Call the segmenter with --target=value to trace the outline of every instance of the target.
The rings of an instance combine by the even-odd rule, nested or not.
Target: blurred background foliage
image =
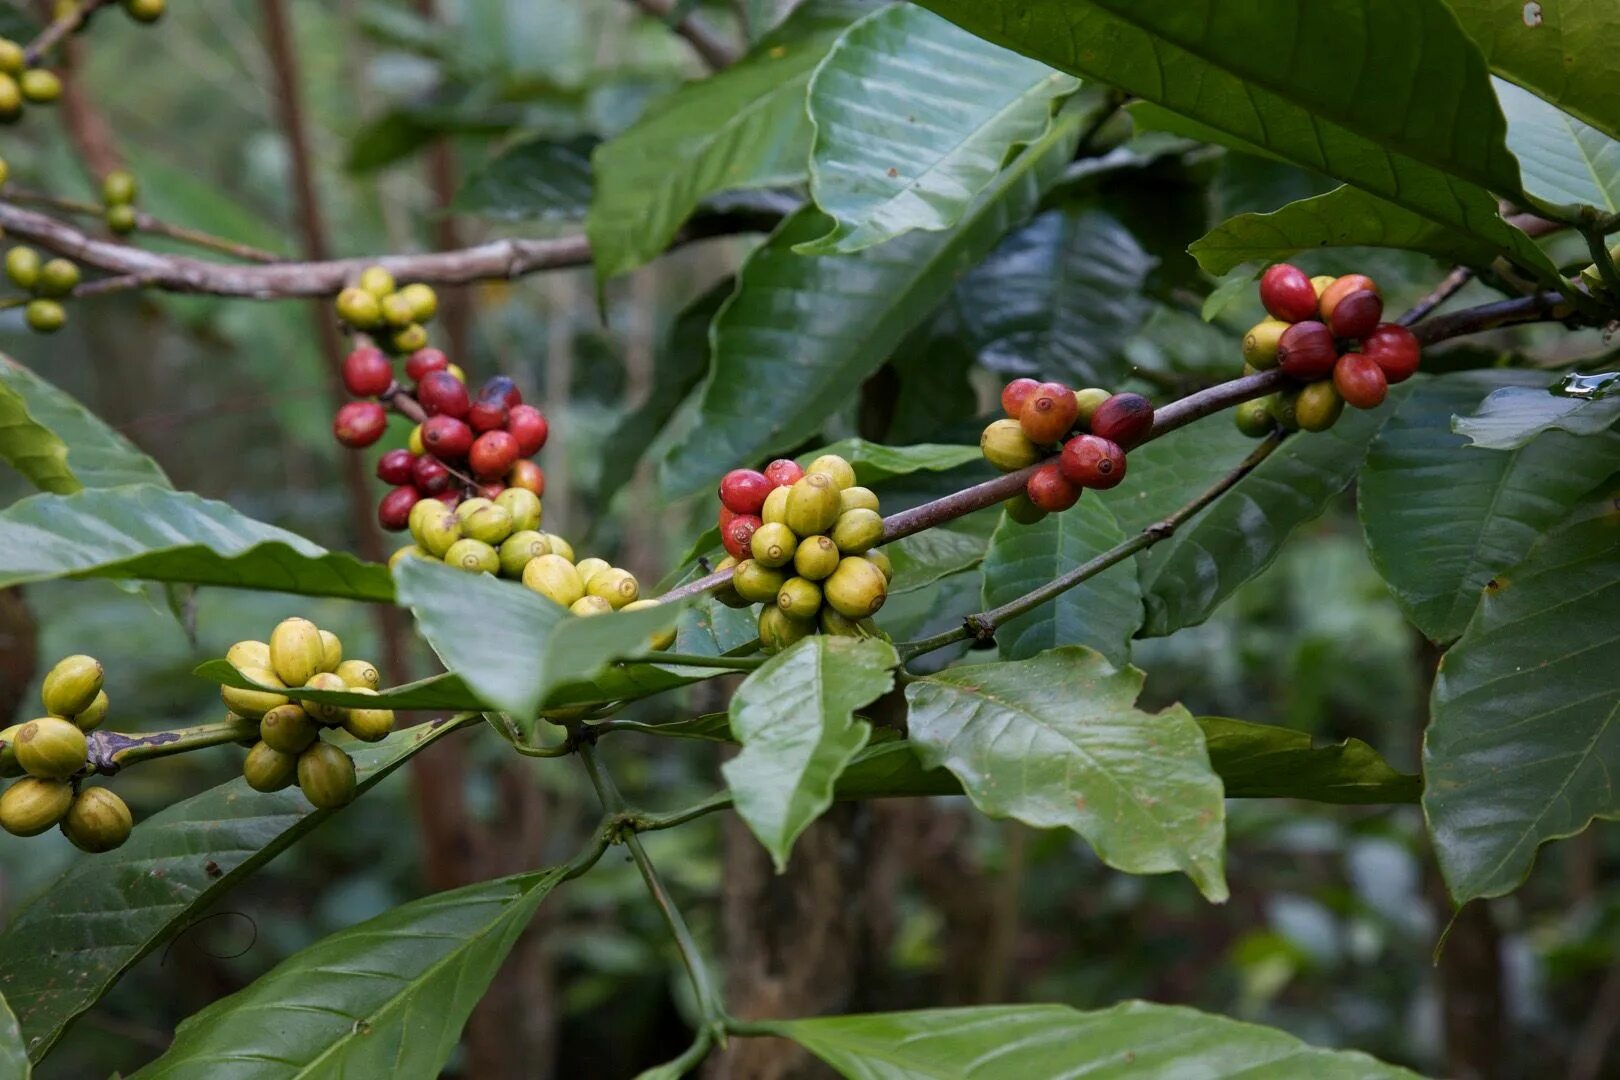
[[[1620,899],[1603,830],[1546,850],[1526,888],[1489,906],[1488,954],[1468,985],[1448,985],[1431,954],[1450,913],[1435,884],[1417,810],[1235,801],[1230,810],[1232,902],[1212,908],[1183,877],[1135,878],[1107,871],[1077,837],[984,820],[949,799],[863,808],[867,826],[892,837],[865,876],[876,950],[857,987],[857,1008],[1029,999],[1092,1007],[1135,996],[1190,1003],[1437,1073],[1445,1066],[1445,996],[1474,993],[1512,1051],[1500,1076],[1579,1075],[1620,1015]],[[633,122],[650,100],[701,69],[681,40],[622,0],[441,0],[437,26],[407,3],[300,0],[292,5],[324,209],[338,255],[426,249],[441,216],[420,152],[448,137],[462,178],[456,222],[463,240],[576,232],[590,180],[581,151]],[[1106,165],[1085,161],[893,357],[879,389],[888,441],[971,442],[1007,373],[1087,374],[1168,397],[1236,371],[1240,331],[1260,314],[1251,289],[1209,323],[1198,312],[1213,288],[1183,249],[1209,226],[1240,210],[1269,210],[1329,185],[1286,166],[1130,130],[1123,119],[1101,134]],[[176,483],[334,547],[354,549],[316,338],[304,305],[128,293],[83,304],[64,333],[46,340],[26,334],[19,309],[0,313],[0,347],[77,397],[159,460]],[[694,244],[609,286],[599,309],[588,270],[470,288],[472,334],[460,361],[475,378],[504,371],[551,416],[546,525],[657,582],[707,523],[708,499],[665,502],[650,469],[707,364],[705,324],[749,238]],[[1350,491],[1209,622],[1136,647],[1150,708],[1168,704],[1370,743],[1400,768],[1415,772],[1430,658],[1367,562]],[[142,184],[141,206],[159,217],[281,252],[294,252],[287,149],[273,112],[258,2],[175,3],[159,34],[138,33],[110,18],[93,30],[82,78]],[[128,1071],[163,1048],[176,1022],[317,938],[426,891],[413,784],[403,772],[270,864],[137,969],[76,1026],[38,1074],[66,1079]],[[682,1047],[686,987],[630,865],[615,858],[552,897],[495,990],[520,1002],[525,1023],[507,1032],[530,1076],[628,1076]],[[95,582],[29,587],[41,660],[87,651],[106,660],[115,728],[132,730],[207,721],[222,707],[191,667],[297,611],[342,634],[351,655],[377,655],[373,623],[359,606],[218,590],[183,597],[179,619],[158,599]],[[464,740],[466,814],[506,844],[482,876],[568,857],[595,811],[574,770],[508,758],[487,737]],[[645,840],[713,953],[720,955],[721,823],[714,818]],[[715,788],[718,760],[710,745],[646,740],[612,745],[624,783],[643,806],[672,809]],[[7,139],[14,184],[82,198],[92,188],[62,125],[31,122]],[[139,818],[236,773],[237,750],[164,759],[120,783]],[[79,856],[56,834],[27,843],[0,836],[0,919]],[[1397,311],[1445,272],[1428,259],[1385,252],[1341,251],[1301,261],[1313,272],[1354,269],[1375,275]],[[885,625],[911,635],[946,626],[978,596],[971,568],[886,607]],[[1079,246],[1093,277],[1078,294],[1056,299],[1091,316],[1078,327],[1046,326],[1020,283]],[[1537,355],[1599,349],[1596,337],[1552,331],[1493,339],[1486,347]],[[959,485],[973,470],[910,477],[883,492],[886,510]],[[766,29],[778,5],[755,1],[703,6],[718,26]],[[827,440],[869,429],[854,409],[826,422]],[[10,473],[0,476],[0,503],[26,493]]]

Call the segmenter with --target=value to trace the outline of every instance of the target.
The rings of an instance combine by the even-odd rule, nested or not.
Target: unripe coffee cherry
[[[1009,381],[1003,388],[1000,399],[1004,411],[1009,418],[1016,421],[1021,417],[1024,404],[1037,392],[1041,384],[1037,379],[1021,377]]]
[[[677,637],[677,632],[675,628],[667,628],[651,635],[648,639],[648,646],[651,650],[658,651],[666,650],[673,646]],[[622,610],[628,612],[648,609],[660,606],[658,600],[644,599],[635,601],[625,606]]]
[[[103,689],[86,709],[76,714],[72,718],[75,725],[85,732],[93,731],[103,723],[110,709],[110,699]]]
[[[1018,493],[1004,502],[1003,507],[1009,519],[1018,524],[1030,525],[1040,522],[1048,513],[1035,505],[1029,498],[1026,491]]]
[[[721,542],[726,551],[734,558],[747,558],[751,549],[752,538],[762,524],[761,519],[752,515],[737,515],[730,520],[721,531]]]
[[[1272,414],[1270,396],[1242,403],[1234,409],[1234,421],[1240,433],[1253,438],[1265,437],[1274,430],[1276,423]]]
[[[1050,513],[1065,511],[1073,506],[1081,496],[1082,489],[1066,479],[1056,463],[1049,463],[1037,469],[1026,482],[1026,495],[1037,508]]]
[[[424,348],[414,352],[407,358],[405,368],[407,376],[415,383],[419,384],[429,374],[436,371],[445,371],[449,366],[448,357],[438,348]]]
[[[813,535],[802,540],[795,551],[793,562],[794,572],[799,576],[812,581],[820,581],[831,575],[836,569],[841,557],[838,546],[831,537],[824,535]]]
[[[99,661],[87,655],[77,654],[63,658],[55,664],[42,682],[41,697],[46,712],[54,716],[68,717],[82,712],[90,706],[103,689],[104,671]]]
[[[375,474],[379,480],[392,485],[407,484],[411,482],[411,471],[416,455],[405,449],[394,449],[386,452],[379,458]]]
[[[1309,432],[1320,432],[1329,429],[1342,413],[1345,402],[1335,388],[1332,380],[1324,380],[1307,385],[1301,389],[1295,407],[1295,417],[1300,429]]]
[[[1300,388],[1290,388],[1273,395],[1270,400],[1270,411],[1278,426],[1287,431],[1298,431],[1300,426],[1297,413],[1300,394]]]
[[[119,847],[128,839],[133,827],[132,815],[126,803],[117,795],[105,787],[85,788],[76,796],[61,823],[61,832],[77,847],[89,853],[102,853]]]
[[[365,290],[355,287],[351,287],[341,290],[335,301],[335,308],[339,318],[350,326],[360,330],[368,330],[377,328],[382,322],[381,310],[377,297]]]
[[[786,524],[786,514],[787,502],[792,485],[774,488],[766,499],[760,515],[763,522],[767,524],[776,523]]]
[[[425,515],[422,521],[419,539],[420,545],[431,554],[442,559],[452,546],[463,537],[463,523],[454,511],[445,508],[440,513]]]
[[[509,487],[525,489],[537,496],[543,496],[545,487],[545,478],[543,470],[535,462],[527,460],[516,461],[505,478]]]
[[[344,806],[354,798],[357,788],[357,777],[352,759],[343,751],[331,743],[320,741],[298,756],[296,770],[299,786],[305,797],[317,808],[332,809]]]
[[[280,752],[294,755],[301,752],[314,742],[319,736],[319,725],[298,705],[289,703],[266,712],[260,722],[260,740],[266,745]]]
[[[1077,414],[1076,421],[1077,425],[1089,427],[1093,417],[1099,407],[1112,396],[1111,392],[1105,389],[1092,387],[1076,390],[1075,395],[1077,406]]]
[[[1317,311],[1317,296],[1309,277],[1301,270],[1289,264],[1279,263],[1268,268],[1261,277],[1259,293],[1262,304],[1273,317],[1288,322],[1295,323],[1315,318]]]
[[[506,428],[518,441],[521,457],[531,457],[544,447],[549,433],[549,425],[542,412],[534,406],[520,404],[509,407]]]
[[[611,564],[605,560],[597,557],[587,557],[576,562],[575,568],[580,578],[581,584],[588,589],[591,579],[598,574],[611,568]]]
[[[1071,389],[1060,383],[1048,382],[1041,384],[1025,401],[1019,420],[1023,432],[1030,441],[1040,446],[1046,446],[1059,442],[1074,427],[1078,414],[1078,404]]]
[[[500,567],[498,554],[491,544],[473,538],[464,538],[457,541],[446,551],[443,560],[446,564],[470,573],[481,573],[498,574]]]
[[[869,488],[862,486],[854,486],[841,491],[839,495],[841,513],[854,509],[868,509],[874,511],[880,510],[880,503],[877,495]]]
[[[471,404],[466,421],[474,431],[481,433],[505,428],[509,419],[509,412],[506,406],[500,402],[479,399]]]
[[[495,504],[507,512],[511,520],[511,527],[514,532],[519,532],[537,529],[541,523],[543,515],[541,499],[531,491],[517,487],[511,487],[500,493],[495,500]]]
[[[1419,365],[1421,349],[1417,338],[1410,330],[1398,324],[1386,323],[1378,326],[1364,340],[1362,346],[1363,355],[1370,357],[1382,370],[1388,383],[1393,385],[1405,380],[1415,373]]]
[[[24,775],[22,768],[16,761],[15,752],[16,737],[22,728],[23,724],[16,724],[0,730],[0,778],[8,778]]]
[[[368,346],[361,346],[351,351],[344,360],[342,376],[346,389],[353,395],[359,397],[374,397],[383,394],[393,382],[393,368],[387,357],[378,349]]]
[[[839,490],[834,479],[822,472],[812,470],[788,489],[784,511],[785,527],[798,537],[824,533],[833,526],[839,515]]]
[[[1340,301],[1356,291],[1369,291],[1379,295],[1379,289],[1371,278],[1360,274],[1349,274],[1333,279],[1320,295],[1318,305],[1321,320],[1332,325],[1332,316]]]
[[[32,291],[37,283],[42,260],[36,249],[25,246],[17,246],[10,249],[5,255],[5,267],[8,278],[21,289]]]
[[[794,460],[782,458],[774,460],[764,468],[764,473],[770,481],[774,488],[787,487],[798,481],[804,475],[804,471]]]
[[[1339,300],[1327,322],[1334,336],[1360,340],[1371,333],[1379,323],[1383,310],[1382,298],[1372,290],[1356,290]]]
[[[749,549],[753,559],[765,566],[774,568],[784,566],[794,559],[799,542],[798,536],[785,524],[763,524],[754,532],[750,540]],[[804,480],[810,480],[815,474],[810,474]]]
[[[1319,305],[1322,297],[1329,286],[1331,286],[1336,279],[1333,275],[1315,275],[1310,278],[1311,285],[1317,296]]]
[[[768,567],[751,558],[739,562],[733,570],[732,586],[739,597],[750,603],[774,603],[777,594],[789,576],[784,569]]]
[[[10,75],[20,75],[26,68],[26,53],[22,46],[9,38],[0,37],[0,72]]]
[[[71,261],[64,258],[54,258],[42,264],[35,288],[39,295],[52,298],[66,297],[80,283],[81,276],[78,266]]]
[[[60,330],[66,323],[67,315],[63,305],[52,299],[34,299],[27,304],[25,310],[25,321],[29,328],[38,333],[50,334]]]
[[[270,658],[269,647],[267,643],[254,640],[244,640],[233,644],[227,652],[225,658],[229,663],[239,671],[245,671],[251,668],[269,669],[271,663]]]
[[[592,595],[587,595],[574,602],[569,609],[570,613],[576,616],[588,617],[598,615],[610,614],[613,610],[611,604],[603,598]]]
[[[592,576],[586,587],[587,595],[600,597],[608,602],[614,610],[622,609],[639,598],[639,584],[636,578],[626,570],[616,567],[611,567]]]
[[[303,686],[313,676],[321,671],[324,651],[319,631],[315,624],[307,619],[295,617],[283,620],[273,629],[269,643],[272,669],[285,686]]]
[[[1350,353],[1341,357],[1334,368],[1333,385],[1345,402],[1355,408],[1364,409],[1375,408],[1383,402],[1388,393],[1388,383],[1383,371],[1373,359],[1361,353]]]
[[[419,423],[414,425],[407,438],[407,448],[414,457],[418,457],[426,452],[422,439],[422,425]]]
[[[15,782],[0,797],[0,827],[20,838],[42,834],[67,815],[73,801],[72,786],[64,780],[43,780],[30,777]]]
[[[1242,344],[1242,353],[1246,363],[1259,370],[1269,369],[1276,366],[1279,340],[1290,324],[1273,318],[1267,318],[1253,326],[1244,337]]]
[[[719,485],[718,496],[722,504],[734,513],[759,515],[765,500],[774,486],[763,473],[752,469],[735,469],[725,474]]]
[[[468,463],[475,476],[481,479],[497,478],[508,474],[520,456],[517,440],[505,430],[487,431],[476,438],[468,452]]]
[[[1142,442],[1150,432],[1153,424],[1154,408],[1151,402],[1141,395],[1132,393],[1114,394],[1095,411],[1090,424],[1092,434],[1113,442],[1127,451]]]
[[[88,746],[85,734],[70,720],[52,716],[36,719],[24,724],[15,739],[14,752],[17,762],[29,776],[45,779],[66,779],[82,769],[87,761]]]
[[[0,74],[0,123],[12,123],[20,117],[23,106],[21,90],[16,79],[11,74]]]
[[[862,507],[840,513],[830,536],[842,554],[861,554],[880,541],[884,528],[883,518],[876,512]]]
[[[444,415],[460,419],[465,418],[470,408],[470,401],[465,385],[447,371],[434,371],[427,374],[417,385],[416,398],[428,416]]]
[[[1115,487],[1124,479],[1126,471],[1126,455],[1117,444],[1095,435],[1078,435],[1066,442],[1058,462],[1059,469],[1067,480],[1082,487],[1104,490]]]
[[[295,782],[298,756],[274,749],[262,741],[251,748],[243,764],[244,781],[254,790],[267,793],[284,789]]]
[[[815,631],[816,622],[793,618],[772,604],[767,604],[761,610],[758,620],[758,632],[761,644],[761,650],[767,654],[779,653]]]
[[[749,606],[749,602],[743,599],[732,586],[728,578],[711,594],[716,601],[728,607],[735,609],[741,609]],[[732,569],[738,565],[738,560],[728,555],[713,567],[715,572],[721,572]]]
[[[443,461],[459,460],[468,456],[475,437],[471,428],[464,421],[445,415],[436,415],[428,418],[422,425],[422,442],[425,450]]]
[[[146,23],[152,23],[161,18],[166,9],[166,0],[123,0],[123,6],[127,14],[137,22]]]
[[[133,232],[136,228],[138,223],[138,216],[133,206],[127,205],[107,206],[104,212],[104,220],[109,230],[120,235],[126,235]]]
[[[1021,424],[1018,420],[1003,419],[994,421],[983,430],[980,441],[981,453],[993,467],[1002,472],[1013,472],[1033,464],[1042,455],[1040,450],[1025,434]]]
[[[401,288],[396,295],[400,296],[410,307],[414,321],[425,323],[429,321],[436,315],[438,308],[438,299],[435,291],[428,285],[421,283],[412,283]]]
[[[793,577],[786,580],[775,598],[776,605],[785,614],[796,619],[810,620],[814,618],[822,606],[823,594],[822,586],[801,577]]]
[[[347,711],[345,706],[308,699],[299,698],[298,703],[311,718],[320,723],[329,726],[335,726],[342,723]],[[312,676],[303,687],[291,689],[311,690],[331,692],[346,692],[350,689],[336,673],[322,672]]]
[[[831,479],[836,489],[841,491],[855,485],[856,477],[853,467],[844,457],[833,454],[825,454],[814,459],[806,469],[806,474],[820,473]]]
[[[41,68],[32,68],[23,72],[17,82],[24,98],[31,102],[42,104],[52,103],[60,97],[62,88],[60,79],[54,72]]]
[[[387,567],[391,570],[406,559],[417,558],[424,560],[433,560],[433,556],[418,545],[410,544],[398,549],[391,554],[387,561]]]
[[[352,689],[361,688],[372,690],[380,689],[380,674],[376,666],[369,661],[358,659],[343,660],[337,667],[334,673],[343,681],[344,685]]]
[[[821,586],[825,601],[841,614],[853,620],[858,620],[874,614],[884,605],[887,594],[887,580],[877,566],[861,556],[849,556],[842,559],[837,569]]]
[[[884,577],[885,581],[892,581],[893,573],[892,563],[887,554],[880,549],[874,548],[865,553],[861,556],[878,568]]]
[[[551,549],[543,534],[533,530],[522,530],[514,533],[501,543],[497,552],[499,558],[501,574],[510,578],[520,578],[528,562],[540,555],[549,554]]]
[[[395,724],[395,717],[392,710],[380,707],[350,708],[342,723],[344,730],[357,739],[367,742],[378,742],[391,733]],[[355,688],[353,692],[364,695],[376,695],[376,690],[369,688]]]
[[[334,436],[342,444],[351,448],[365,448],[379,440],[387,427],[387,415],[382,405],[372,401],[346,403],[338,410],[333,423]]]
[[[1302,380],[1319,379],[1329,374],[1338,358],[1338,349],[1332,333],[1324,324],[1314,321],[1304,321],[1291,326],[1280,338],[1277,357],[1280,368],[1291,377]]]
[[[584,586],[573,564],[558,554],[546,554],[533,559],[524,567],[522,581],[525,586],[565,608],[569,607],[584,595]]]
[[[358,286],[380,299],[395,292],[397,287],[394,276],[385,268],[379,265],[373,265],[363,270],[357,282]]]
[[[435,457],[424,454],[418,456],[412,466],[412,482],[422,493],[435,495],[449,491],[453,478],[446,466]]]

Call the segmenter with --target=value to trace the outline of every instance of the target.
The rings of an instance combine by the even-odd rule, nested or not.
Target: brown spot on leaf
[[[223,871],[216,861],[211,859],[204,862],[203,870],[206,876],[211,879],[217,880],[223,876]]]
[[[887,175],[891,178],[899,176],[897,168],[890,166],[887,171]]]

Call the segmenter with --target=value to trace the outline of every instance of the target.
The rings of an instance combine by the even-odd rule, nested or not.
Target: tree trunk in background
[[[0,589],[0,727],[4,727],[18,719],[24,696],[37,673],[38,657],[37,624],[26,602],[21,587]]]

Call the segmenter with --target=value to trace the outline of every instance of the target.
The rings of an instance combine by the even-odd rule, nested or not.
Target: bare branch
[[[728,67],[738,59],[738,52],[726,42],[695,13],[689,13],[669,26],[672,31],[687,41],[710,69],[717,71]],[[631,0],[647,15],[666,22],[674,7],[673,0]]]
[[[47,53],[65,38],[79,29],[101,8],[110,5],[115,0],[80,0],[76,4],[66,7],[60,17],[53,20],[25,49],[25,63],[29,66],[36,66]]]
[[[138,209],[135,213],[136,230],[153,235],[157,235],[230,256],[249,262],[272,263],[286,261],[285,257],[271,252],[187,227],[168,223]],[[100,205],[7,185],[4,197],[13,202],[47,207],[58,212],[101,218],[106,210]]]

